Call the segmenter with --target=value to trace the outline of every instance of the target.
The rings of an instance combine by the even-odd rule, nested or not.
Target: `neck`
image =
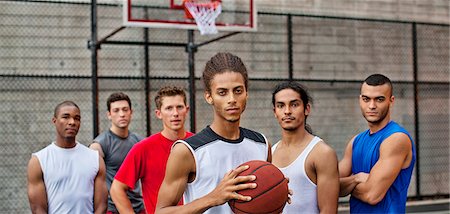
[[[368,122],[369,130],[370,130],[370,134],[376,133],[377,132],[385,127],[390,121],[390,117],[386,116],[388,117],[385,118],[381,121],[377,123],[374,123]]]
[[[68,138],[58,137],[57,136],[56,143],[55,143],[58,147],[65,148],[72,148],[76,146],[76,142],[75,137]]]
[[[184,139],[186,135],[186,132],[184,128],[179,130],[173,130],[166,128],[164,128],[161,132],[162,135],[166,138],[172,141],[175,141],[179,139]]]
[[[240,131],[239,126],[240,125],[239,121],[233,122],[231,122],[223,120],[222,121],[214,120],[210,127],[214,132],[223,137],[226,139],[233,140],[239,139],[240,135]]]
[[[110,129],[114,134],[122,138],[127,138],[129,133],[128,127],[123,128],[115,127],[117,126],[112,126]]]
[[[299,127],[299,129],[295,130],[284,130],[283,128],[282,135],[281,143],[282,143],[289,146],[290,145],[301,145],[308,144],[313,137],[313,135],[312,135],[306,131],[303,127]]]

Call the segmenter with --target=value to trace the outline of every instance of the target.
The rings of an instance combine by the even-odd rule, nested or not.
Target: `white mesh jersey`
[[[59,147],[53,142],[45,148],[33,154],[38,158],[42,171],[47,194],[48,204],[48,213],[94,213],[94,207],[93,202],[94,196],[94,181],[99,169],[99,155],[97,151],[92,150],[77,142],[75,147],[67,149]]]
[[[250,130],[244,128],[240,128],[240,138],[236,140],[228,140],[218,135],[208,126],[197,134],[187,139],[176,141],[174,145],[177,143],[183,143],[190,149],[194,157],[196,166],[196,173],[195,180],[187,185],[184,195],[184,202],[188,203],[209,193],[220,183],[226,173],[245,162],[252,160],[262,160],[266,161],[268,157],[269,147],[265,136],[260,133]],[[223,213],[232,213],[230,206],[226,203],[223,205],[211,208],[204,213],[222,214]]]
[[[317,201],[317,185],[310,180],[306,173],[305,168],[305,163],[306,159],[314,147],[318,142],[323,141],[319,137],[315,136],[307,146],[295,160],[286,167],[279,168],[285,176],[289,178],[289,189],[293,190],[293,195],[291,197],[291,204],[287,203],[282,213],[290,214],[297,213],[319,213]],[[272,154],[276,150],[278,143],[272,146]]]

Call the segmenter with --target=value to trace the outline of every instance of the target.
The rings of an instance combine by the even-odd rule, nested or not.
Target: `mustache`
[[[295,117],[289,116],[285,116],[287,117],[283,117],[282,120],[282,121],[289,120],[295,120]]]

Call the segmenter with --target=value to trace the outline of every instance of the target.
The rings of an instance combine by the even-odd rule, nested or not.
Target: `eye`
[[[222,96],[226,95],[226,91],[222,90],[219,90],[218,93],[221,97]]]
[[[284,107],[284,104],[276,104],[276,108],[280,108],[279,109]]]
[[[238,94],[242,94],[243,92],[244,91],[240,88],[239,88],[235,90],[235,93]]]
[[[297,102],[295,102],[290,105],[293,107],[298,107],[299,105],[299,103]]]
[[[180,110],[184,109],[184,106],[181,105],[176,107],[178,108],[176,109]]]
[[[119,112],[119,109],[115,108],[116,109],[111,110],[116,113]]]
[[[362,97],[362,99],[364,102],[368,102],[369,100],[370,99],[366,97]]]
[[[378,98],[377,101],[380,102],[384,102],[385,100],[385,98]]]

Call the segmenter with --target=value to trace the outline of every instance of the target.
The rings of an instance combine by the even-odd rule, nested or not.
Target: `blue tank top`
[[[412,138],[408,132],[394,121],[390,121],[384,128],[375,133],[371,134],[369,129],[359,134],[353,141],[352,154],[352,173],[355,174],[362,172],[369,173],[372,168],[379,159],[381,143],[387,138],[393,134],[398,132],[405,133],[411,139],[413,156],[409,167],[402,169],[397,177],[387,192],[382,201],[375,205],[371,205],[360,200],[352,196],[350,199],[350,213],[405,213],[407,194],[416,157],[414,144]]]

